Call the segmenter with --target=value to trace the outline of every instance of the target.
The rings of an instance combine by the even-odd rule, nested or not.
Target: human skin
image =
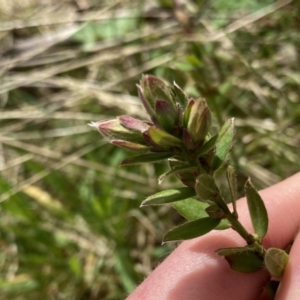
[[[202,237],[182,242],[152,273],[149,277],[128,296],[127,300],[228,300],[262,300],[269,299],[262,293],[265,285],[269,278],[268,273],[263,270],[248,274],[240,273],[231,270],[224,258],[217,255],[214,250],[226,247],[244,246],[245,242],[233,229],[222,231],[213,231]],[[260,192],[266,206],[269,218],[269,227],[268,232],[262,242],[266,248],[273,247],[284,248],[295,238],[290,254],[289,262],[280,284],[275,300],[293,300],[300,299],[300,234],[297,235],[300,225],[300,173]],[[237,202],[239,219],[249,232],[253,232],[246,201],[244,198]]]

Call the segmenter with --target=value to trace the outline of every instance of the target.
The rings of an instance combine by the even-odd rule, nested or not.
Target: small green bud
[[[211,123],[211,113],[204,99],[198,100],[192,100],[187,107],[184,118],[185,127],[193,140],[195,144],[203,143],[210,127]]]

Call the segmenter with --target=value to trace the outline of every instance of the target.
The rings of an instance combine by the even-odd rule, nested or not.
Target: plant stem
[[[228,207],[226,205],[225,214],[226,218],[230,223],[232,225],[232,229],[236,231],[247,243],[249,245],[253,245],[257,252],[258,253],[263,257],[264,257],[266,251],[263,246],[260,238],[249,233],[239,221],[235,213],[231,213]]]
[[[258,253],[263,256],[264,256],[265,250],[262,245],[261,240],[257,237],[248,232],[238,219],[238,215],[235,206],[233,212],[230,211],[227,204],[226,203],[220,193],[217,193],[214,198],[215,199],[212,199],[215,204],[219,206],[219,208],[223,210],[224,213],[226,218],[229,222],[231,225],[233,230],[234,230],[245,240],[248,245],[253,245]],[[200,163],[197,157],[195,156],[190,157],[188,151],[184,151],[184,158],[188,161],[190,165],[194,167],[196,166],[197,167],[200,174],[207,173],[203,168]]]
[[[239,233],[241,237],[243,237],[247,244],[253,244],[255,241],[255,239],[252,234],[248,233],[248,232],[244,227],[232,213],[231,213],[228,208],[228,212],[224,212],[227,214],[225,214],[227,219],[230,223],[232,225],[232,229]]]

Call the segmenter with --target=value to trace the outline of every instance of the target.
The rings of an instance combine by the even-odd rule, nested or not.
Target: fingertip
[[[295,236],[300,226],[300,200],[299,202],[300,194],[300,173],[298,173],[275,185],[260,192],[266,206],[269,218],[269,227],[267,235],[264,240],[265,247],[273,247],[284,248]]]
[[[289,262],[286,269],[284,274],[278,291],[275,299],[278,300],[296,299],[300,299],[300,233],[298,233],[291,249],[289,257]]]

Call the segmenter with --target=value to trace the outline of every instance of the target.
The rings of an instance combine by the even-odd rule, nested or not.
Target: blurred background
[[[124,299],[176,245],[172,244],[160,245],[164,232],[183,221],[171,206],[139,208],[141,201],[147,196],[169,186],[180,185],[173,177],[158,185],[156,177],[167,169],[166,164],[146,165],[120,168],[119,163],[126,156],[131,154],[110,145],[86,123],[126,114],[143,118],[145,113],[137,97],[136,85],[142,74],[148,73],[160,76],[171,82],[175,80],[192,97],[205,97],[214,115],[214,126],[216,131],[227,118],[235,117],[237,130],[231,161],[238,173],[242,196],[244,182],[249,175],[259,189],[267,187],[299,171],[300,135],[300,5],[300,1],[244,0],[239,1],[217,0],[121,0],[0,0],[0,120],[1,124],[0,143],[0,299],[54,299],[103,300]]]

